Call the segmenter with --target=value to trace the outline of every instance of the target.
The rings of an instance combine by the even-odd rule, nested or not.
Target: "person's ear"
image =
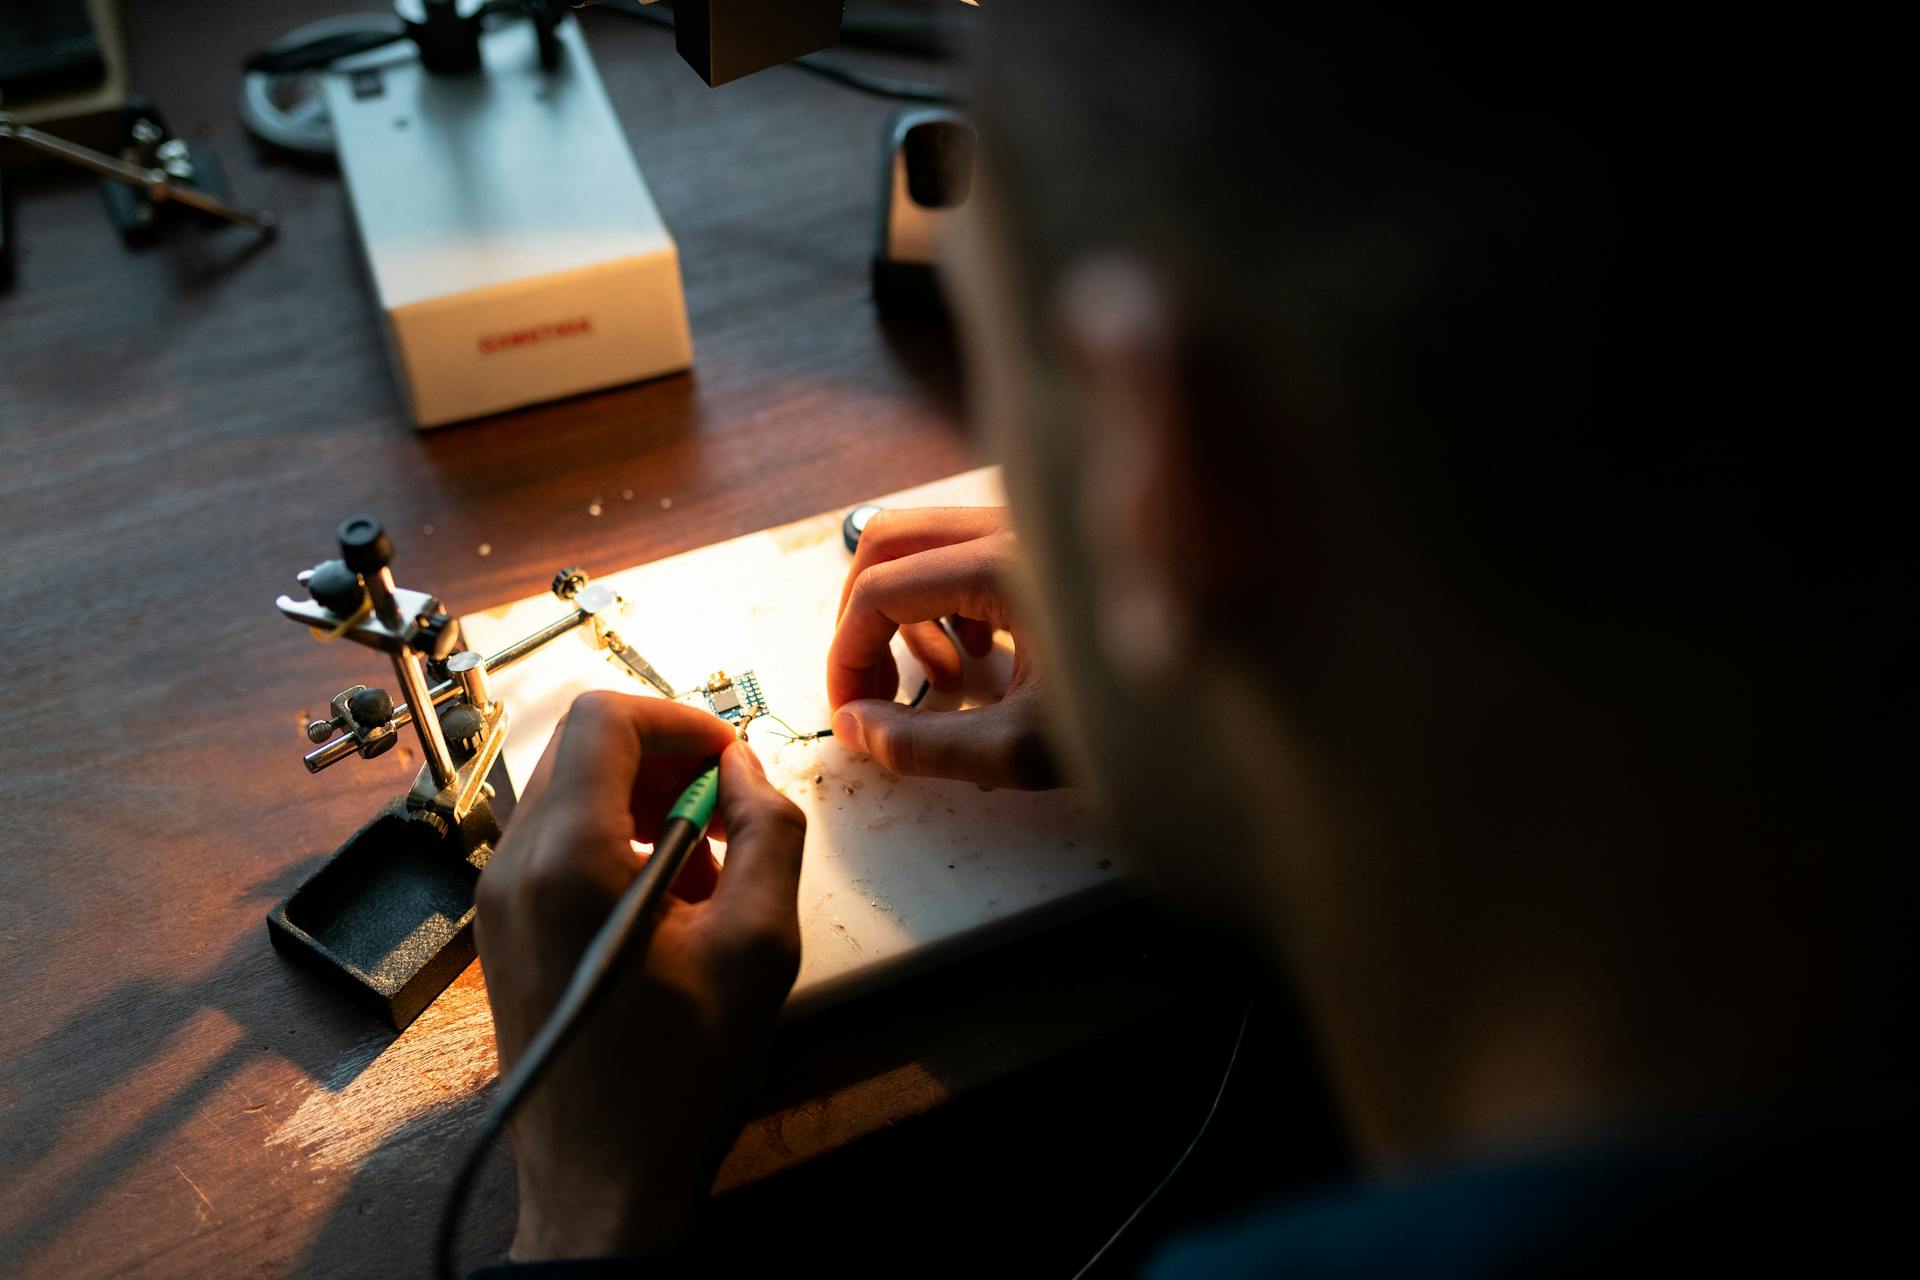
[[[1131,257],[1107,255],[1073,264],[1062,276],[1056,307],[1062,343],[1084,416],[1085,461],[1075,495],[1094,580],[1090,584],[1098,642],[1115,670],[1135,680],[1157,683],[1178,677],[1201,624],[1194,557],[1201,553],[1191,516],[1205,504],[1193,462],[1189,398],[1183,374],[1181,317],[1171,297],[1147,265]]]

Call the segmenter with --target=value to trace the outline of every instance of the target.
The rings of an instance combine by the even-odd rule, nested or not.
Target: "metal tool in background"
[[[271,235],[278,223],[274,213],[236,203],[219,189],[225,183],[211,154],[168,135],[153,112],[130,109],[129,143],[120,155],[108,154],[19,122],[14,116],[0,110],[0,141],[11,141],[133,189],[118,208],[110,198],[109,209],[124,234],[151,229],[164,206],[178,206]]]
[[[553,580],[552,591],[560,599],[574,603],[579,613],[580,622],[591,623],[596,645],[670,700],[679,696],[673,686],[610,626],[611,611],[625,605],[616,594],[603,585],[592,585],[584,572],[576,567],[561,570]]]
[[[350,756],[372,759],[389,751],[410,723],[425,760],[408,791],[388,804],[268,915],[270,939],[287,956],[334,979],[403,1029],[473,960],[473,892],[515,799],[501,756],[510,725],[506,703],[493,692],[489,677],[575,630],[634,674],[671,697],[671,687],[610,624],[626,603],[578,569],[563,570],[554,581],[555,594],[573,606],[571,612],[488,658],[462,647],[459,625],[432,595],[397,586],[391,570],[394,546],[377,519],[357,515],[339,527],[340,555],[298,575],[309,598],[278,597],[279,611],[327,640],[344,638],[387,654],[404,702],[380,687],[355,684],[331,698],[328,717],[308,723],[305,736],[318,746],[303,759],[309,772],[318,772]]]

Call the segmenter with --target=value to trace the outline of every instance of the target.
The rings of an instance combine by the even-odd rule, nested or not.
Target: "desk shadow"
[[[1305,1037],[1283,994],[1263,990],[1242,1038],[1248,986],[1231,982],[1184,1006],[1094,1039],[1033,1069],[970,1092],[943,1074],[941,1061],[915,1058],[911,1039],[876,1034],[899,1006],[876,997],[783,1029],[749,1135],[775,1109],[831,1109],[839,1086],[884,1075],[889,1065],[928,1068],[935,1087],[956,1089],[938,1107],[714,1195],[696,1235],[716,1274],[828,1273],[839,1279],[1074,1273],[1175,1163],[1208,1113],[1237,1043],[1237,1062],[1206,1140],[1098,1274],[1130,1275],[1166,1238],[1189,1225],[1338,1177],[1349,1160]],[[398,1131],[362,1162],[292,1273],[304,1277],[429,1274],[432,1241],[450,1177],[481,1115],[484,1092]],[[466,1269],[499,1260],[511,1239],[516,1201],[509,1155],[503,1144],[488,1160],[464,1219],[460,1257]]]
[[[567,481],[583,495],[604,490],[608,470],[646,457],[656,483],[673,484],[675,465],[692,465],[676,455],[700,434],[708,418],[697,370],[689,370],[642,381],[591,390],[458,423],[457,429],[419,433],[415,442],[418,466],[431,489],[456,493],[494,519],[510,521],[526,497]]]
[[[868,1218],[857,1206],[860,1182],[889,1183],[889,1162],[919,1161],[922,1177],[976,1177],[1006,1155],[999,1143],[974,1140],[983,1118],[1008,1109],[1001,1090],[959,1103],[952,1121],[900,1126],[920,1144],[901,1155],[892,1127],[821,1157],[809,1149],[816,1124],[860,1126],[859,1116],[837,1112],[850,1088],[874,1081],[911,1079],[931,1097],[958,1096],[988,1041],[1014,1057],[1034,1047],[1021,1028],[991,1026],[1009,988],[1031,986],[1031,968],[1048,949],[1098,955],[1095,936],[1131,935],[1137,913],[1118,908],[1105,917],[1063,926],[1049,937],[1008,944],[966,966],[928,973],[785,1024],[779,1029],[741,1138],[719,1174],[718,1187],[750,1184],[716,1196],[704,1242],[724,1258],[749,1252],[739,1237],[757,1237],[763,1224],[778,1221],[800,1241],[818,1238],[826,1221]],[[432,1240],[450,1178],[477,1129],[490,1087],[451,1101],[395,1130],[360,1162],[293,1273],[304,1277],[429,1273]],[[501,1257],[511,1238],[516,1203],[509,1150],[504,1142],[491,1153],[463,1221],[461,1257],[469,1268]],[[881,1252],[851,1258],[835,1254],[835,1275],[901,1274]],[[757,1262],[789,1270],[795,1254],[771,1242]],[[917,1229],[934,1229],[941,1203],[931,1199],[909,1218]],[[956,1018],[980,1026],[980,1033],[953,1045],[950,1023]],[[790,1204],[810,1205],[811,1222],[796,1221]],[[855,1197],[837,1205],[829,1203],[837,1194]]]
[[[477,1130],[492,1093],[491,1085],[398,1128],[355,1168],[354,1174],[288,1274],[298,1277],[432,1276],[433,1247],[451,1180]],[[465,1209],[458,1256],[465,1272],[503,1257],[511,1241],[517,1203],[512,1160],[507,1142],[497,1143],[477,1177]]]
[[[947,418],[960,423],[966,420],[966,382],[963,356],[957,328],[950,316],[942,312],[919,316],[902,316],[879,312],[878,325],[885,345],[899,367],[906,373],[918,391]]]
[[[1075,1275],[1177,1163],[1220,1094],[1222,1104],[1190,1159],[1093,1272],[1101,1277],[1135,1275],[1167,1239],[1196,1224],[1233,1216],[1271,1198],[1323,1184],[1349,1167],[1345,1146],[1304,1037],[1283,1001],[1263,991],[1223,1096],[1220,1088],[1249,998],[1245,987],[1227,989],[1135,1028],[1097,1039],[1026,1074],[968,1094],[801,1165],[718,1196],[710,1203],[702,1240],[741,1274],[773,1274],[803,1255],[841,1280],[900,1276]]]
[[[127,1079],[162,1056],[194,1018],[209,1011],[222,1015],[237,1029],[232,1044],[151,1105],[138,1122],[66,1178],[36,1187],[35,1211],[0,1236],[0,1259],[23,1260],[43,1247],[58,1229],[110,1188],[112,1173],[142,1157],[192,1119],[204,1104],[256,1062],[288,1061],[322,1089],[338,1092],[349,1085],[398,1034],[284,960],[269,944],[265,922],[266,907],[323,861],[319,855],[244,890],[240,900],[259,906],[259,928],[246,930],[200,977],[176,983],[142,979],[121,983],[92,1001],[0,1068],[0,1095],[8,1098],[4,1162],[10,1175],[22,1177],[60,1146],[73,1122],[114,1104],[113,1094]]]
[[[786,1269],[798,1253],[839,1275],[976,1274],[1020,1257],[1056,1270],[1086,1256],[1171,1163],[1205,1113],[1245,1002],[1244,989],[1169,958],[1190,948],[1150,945],[1156,922],[1122,910],[926,977],[782,1027],[746,1132],[723,1172],[703,1239],[738,1262]],[[6,1164],[21,1179],[62,1140],[64,1120],[103,1104],[120,1081],[163,1054],[189,1013],[216,1008],[234,1020],[242,1034],[75,1172],[39,1190],[30,1216],[0,1238],[0,1257],[22,1264],[47,1247],[61,1227],[110,1191],[113,1171],[154,1150],[251,1064],[271,1057],[293,1062],[322,1089],[343,1090],[389,1050],[396,1035],[359,1017],[249,930],[202,979],[184,983],[129,982],[99,998],[4,1069],[10,1100]],[[362,1156],[293,1270],[298,1276],[424,1275],[449,1179],[475,1132],[491,1089],[483,1086],[410,1118]],[[1280,1099],[1285,1124],[1239,1127],[1262,1168],[1324,1165],[1332,1112],[1307,1069],[1303,1037],[1280,1036],[1282,1067],[1250,1060],[1238,1068],[1243,1092]],[[462,1255],[469,1266],[500,1257],[511,1235],[515,1190],[505,1146],[489,1158],[467,1214]],[[1072,999],[1112,1006],[1091,1020],[1105,1030],[1075,1043],[1052,1032],[1061,997],[1019,1005],[1036,971],[1082,969]],[[928,1107],[900,1122],[864,1083],[910,1077],[925,1084]],[[1119,1015],[1144,992],[1150,972],[1169,990],[1209,992],[1144,1019]],[[78,1099],[52,1083],[102,1058],[103,1041],[117,1045],[111,1064]],[[1026,1062],[1039,1054],[1045,1065],[980,1086],[982,1059]],[[954,1048],[953,1025],[972,1027]],[[868,1135],[840,1144],[834,1133]],[[922,1264],[933,1240],[941,1255]]]
[[[169,265],[177,285],[184,294],[191,295],[220,287],[234,273],[276,244],[277,235],[222,222],[216,225],[170,228],[168,234],[172,238],[167,242]]]

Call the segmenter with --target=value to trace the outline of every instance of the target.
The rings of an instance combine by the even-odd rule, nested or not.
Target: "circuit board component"
[[[740,729],[754,718],[768,714],[769,707],[753,673],[748,671],[734,677],[723,671],[717,671],[697,691],[714,714]]]

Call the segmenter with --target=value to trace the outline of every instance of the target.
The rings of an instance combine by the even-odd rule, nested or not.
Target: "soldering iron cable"
[[[436,1246],[436,1272],[446,1280],[455,1280],[457,1230],[472,1184],[485,1157],[522,1102],[574,1036],[629,955],[643,955],[658,921],[665,895],[700,842],[714,813],[718,790],[718,761],[711,762],[687,787],[669,812],[652,852],[587,947],[554,1010],[501,1083],[478,1136],[454,1179],[440,1223]]]
[[[1241,1015],[1237,1032],[1218,1086],[1209,1108],[1194,1136],[1168,1171],[1080,1269],[1075,1272],[1072,1280],[1087,1280],[1104,1258],[1156,1201],[1186,1165],[1209,1131],[1224,1099],[1243,1046],[1254,1009],[1254,1000],[1250,998]]]

